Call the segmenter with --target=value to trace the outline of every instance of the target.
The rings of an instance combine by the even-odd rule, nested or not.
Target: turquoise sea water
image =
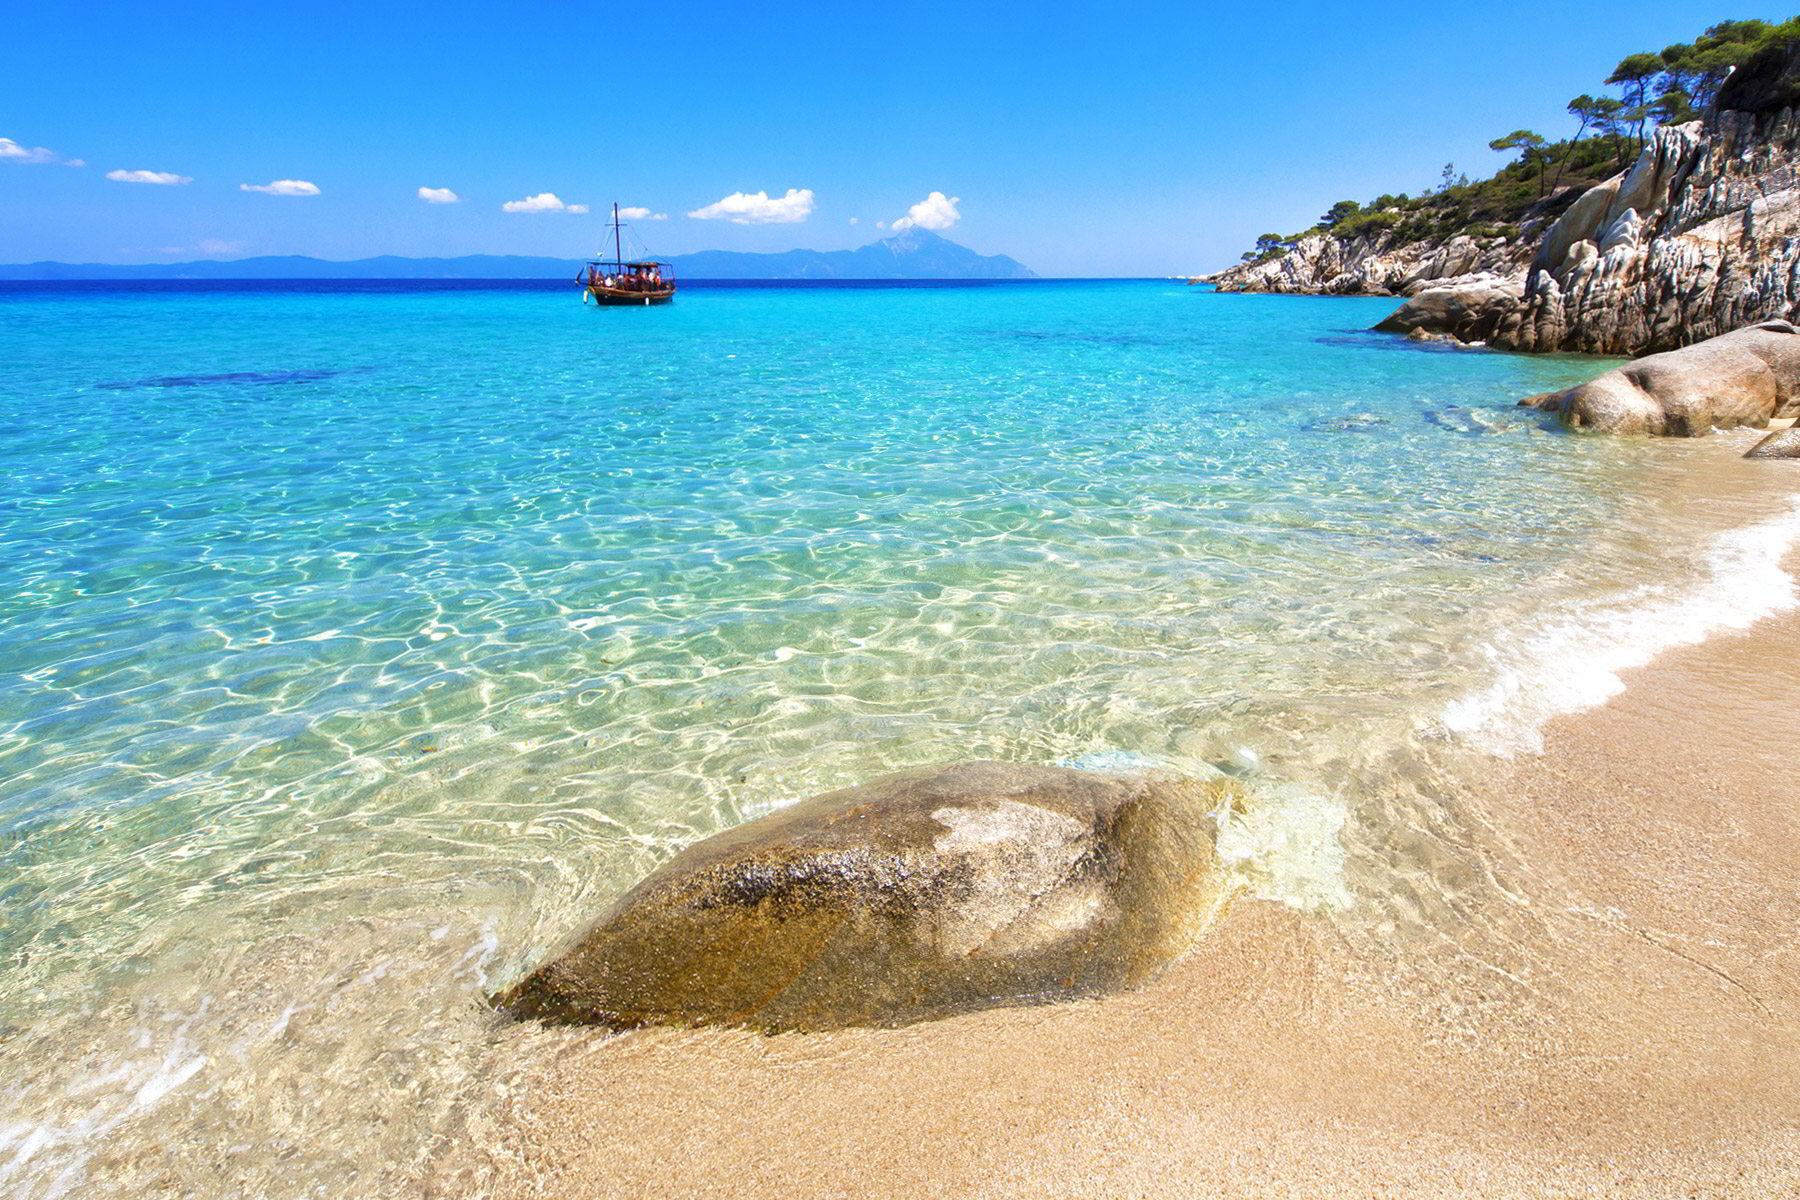
[[[1786,578],[1772,565],[1792,535],[1751,479],[1695,505],[1693,479],[1713,468],[1715,446],[1563,436],[1512,405],[1519,396],[1571,384],[1596,371],[1593,360],[1520,358],[1360,333],[1388,302],[1215,295],[1159,281],[956,287],[689,288],[673,307],[584,310],[571,287],[18,288],[0,293],[0,1181],[21,1196],[157,1187],[157,1180],[240,1181],[251,1195],[368,1187],[394,1194],[463,1133],[491,1084],[482,993],[506,982],[679,846],[784,803],[910,765],[985,757],[1246,776],[1265,800],[1221,834],[1221,850],[1249,888],[1352,924],[1432,923],[1471,855],[1444,758],[1528,744],[1536,723],[1603,690],[1631,655],[1621,629],[1672,611],[1700,629],[1728,619],[1734,596],[1780,603]],[[1418,848],[1420,828],[1463,848]]]

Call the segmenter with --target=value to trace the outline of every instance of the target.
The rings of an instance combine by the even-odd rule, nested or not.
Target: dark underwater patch
[[[105,382],[95,386],[107,390],[125,390],[141,388],[175,388],[223,385],[272,385],[309,383],[343,374],[342,370],[290,370],[259,372],[236,372],[220,374],[158,377],[128,382]]]

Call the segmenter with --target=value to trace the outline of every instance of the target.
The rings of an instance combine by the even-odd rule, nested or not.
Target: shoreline
[[[1489,400],[1561,367],[1335,351],[1337,317],[1300,308],[1298,355],[1343,372],[1276,424],[1269,521],[1207,513],[1242,489],[1194,490],[1240,457],[1213,455],[1121,457],[1116,407],[1083,414],[1068,445],[1105,451],[1081,472],[1050,458],[1037,406],[1026,406],[1014,463],[1081,504],[994,509],[1028,539],[1006,555],[966,552],[941,578],[969,586],[868,618],[801,616],[748,640],[698,639],[686,658],[645,651],[583,618],[592,596],[532,555],[562,546],[560,527],[536,518],[433,559],[466,587],[379,606],[343,562],[316,577],[369,603],[367,634],[396,633],[392,655],[343,642],[344,679],[426,659],[521,689],[383,705],[372,722],[329,700],[316,735],[203,782],[160,842],[144,805],[89,828],[78,813],[26,858],[70,896],[39,886],[48,913],[29,977],[53,998],[4,1033],[28,1121],[1,1132],[19,1188],[78,1178],[93,1195],[315,1188],[407,1194],[1170,1194],[1206,1184],[1309,1196],[1392,1185],[1435,1197],[1465,1175],[1550,1153],[1519,1130],[1535,1102],[1506,1093],[1507,1079],[1568,1093],[1638,1052],[1629,1038],[1599,1042],[1570,983],[1606,952],[1597,900],[1570,918],[1562,856],[1524,843],[1517,801],[1442,788],[1470,774],[1444,714],[1490,682],[1579,674],[1603,685],[1648,652],[1758,610],[1750,583],[1775,578],[1786,534],[1763,534],[1753,571],[1685,551],[1790,502],[1791,464],[1737,462],[1739,435],[1638,447],[1550,434]],[[612,1038],[501,1021],[483,999],[671,849],[760,810],[740,800],[810,795],[897,768],[832,732],[869,728],[897,738],[921,717],[937,723],[918,753],[968,757],[988,743],[1035,762],[1139,745],[1172,771],[1222,763],[1271,781],[1270,803],[1227,861],[1234,875],[1303,909],[1361,895],[1352,912],[1320,915],[1243,899],[1211,939],[1144,991],[1101,1001],[980,1013],[906,1029],[786,1038],[668,1030]],[[268,692],[306,632],[339,634],[341,607],[290,608],[300,625],[241,628],[221,605],[235,671]],[[554,708],[556,673],[530,678],[562,636],[558,670],[617,688],[618,710]],[[978,722],[961,705],[989,679],[1052,682]],[[105,879],[76,874],[88,840],[180,852],[115,863]],[[854,724],[823,724],[787,697],[799,691],[867,705]],[[1589,1099],[1579,1115],[1582,1163],[1605,1157],[1606,1103]],[[1670,1143],[1704,1115],[1614,1131],[1617,1145]],[[868,652],[805,639],[821,627],[897,633]],[[147,358],[127,372],[146,387],[187,380],[193,364]],[[657,704],[641,684],[699,680],[698,705]],[[1040,609],[972,604],[1052,577]],[[1219,570],[1195,550],[1269,584],[1262,597],[1212,582]],[[1083,331],[1067,338],[1074,361],[1130,362]],[[1567,695],[1541,686],[1501,716],[1554,712]],[[552,405],[521,427],[566,444],[572,429]],[[1266,345],[1268,330],[1239,320],[1224,326],[1240,349]],[[894,501],[889,528],[919,532],[921,507]],[[376,392],[351,361],[334,361],[358,402]],[[504,560],[520,587],[489,593],[484,566]],[[466,461],[421,443],[420,463],[509,462],[513,452]],[[437,429],[433,391],[396,410]],[[957,547],[974,526],[959,516],[926,549]],[[1171,413],[1223,412],[1223,387]],[[498,635],[521,615],[551,619],[524,637]],[[1361,500],[1320,512],[1321,485]],[[210,708],[195,707],[184,740],[207,731]],[[692,546],[722,544],[697,521]],[[1021,362],[1046,352],[1020,333]],[[1546,1084],[1544,1063],[1577,1062]],[[902,498],[920,472],[896,469]]]
[[[1255,899],[1239,899],[1198,947],[1143,990],[1103,1000],[980,1012],[906,1028],[770,1037],[728,1030],[648,1030],[613,1038],[562,1034],[537,1044],[486,1148],[507,1196],[1150,1196],[1203,1190],[1264,1196],[1778,1196],[1800,1176],[1800,984],[1800,899],[1791,878],[1800,854],[1800,809],[1783,803],[1800,737],[1780,699],[1800,694],[1800,609],[1788,608],[1620,670],[1625,689],[1599,705],[1548,720],[1541,754],[1494,760],[1481,812],[1506,842],[1497,870],[1521,865],[1528,878],[1484,881],[1512,910],[1469,915],[1485,927],[1474,954],[1447,966],[1433,951]]]

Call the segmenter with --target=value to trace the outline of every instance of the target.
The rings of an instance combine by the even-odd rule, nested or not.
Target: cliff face
[[[1502,348],[1637,355],[1676,348],[1760,321],[1800,315],[1800,117],[1790,108],[1767,114],[1726,110],[1707,121],[1657,130],[1631,170],[1589,190],[1548,231],[1532,265],[1516,312],[1502,316],[1486,338]]]
[[[1531,241],[1511,242],[1503,238],[1477,239],[1463,235],[1446,241],[1403,242],[1390,234],[1340,239],[1324,233],[1301,238],[1289,252],[1264,262],[1243,264],[1208,277],[1221,292],[1410,296],[1423,289],[1481,276],[1515,277],[1522,282],[1535,245]]]
[[[1236,267],[1212,277],[1221,290],[1404,295],[1409,299],[1377,329],[1453,336],[1506,349],[1636,355],[1674,349],[1765,320],[1800,318],[1800,46],[1759,56],[1732,75],[1719,94],[1717,111],[1703,121],[1656,130],[1632,167],[1582,194],[1547,230],[1517,245],[1466,239],[1398,246],[1315,235],[1279,259]]]

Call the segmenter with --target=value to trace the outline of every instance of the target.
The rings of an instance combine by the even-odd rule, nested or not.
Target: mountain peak
[[[895,233],[878,243],[908,248],[936,243],[954,244],[933,231],[915,225]]]
[[[675,257],[673,261],[684,279],[1034,279],[1037,275],[1007,255],[981,255],[930,230],[914,226],[853,250],[822,251],[796,250],[774,254],[713,251]]]

